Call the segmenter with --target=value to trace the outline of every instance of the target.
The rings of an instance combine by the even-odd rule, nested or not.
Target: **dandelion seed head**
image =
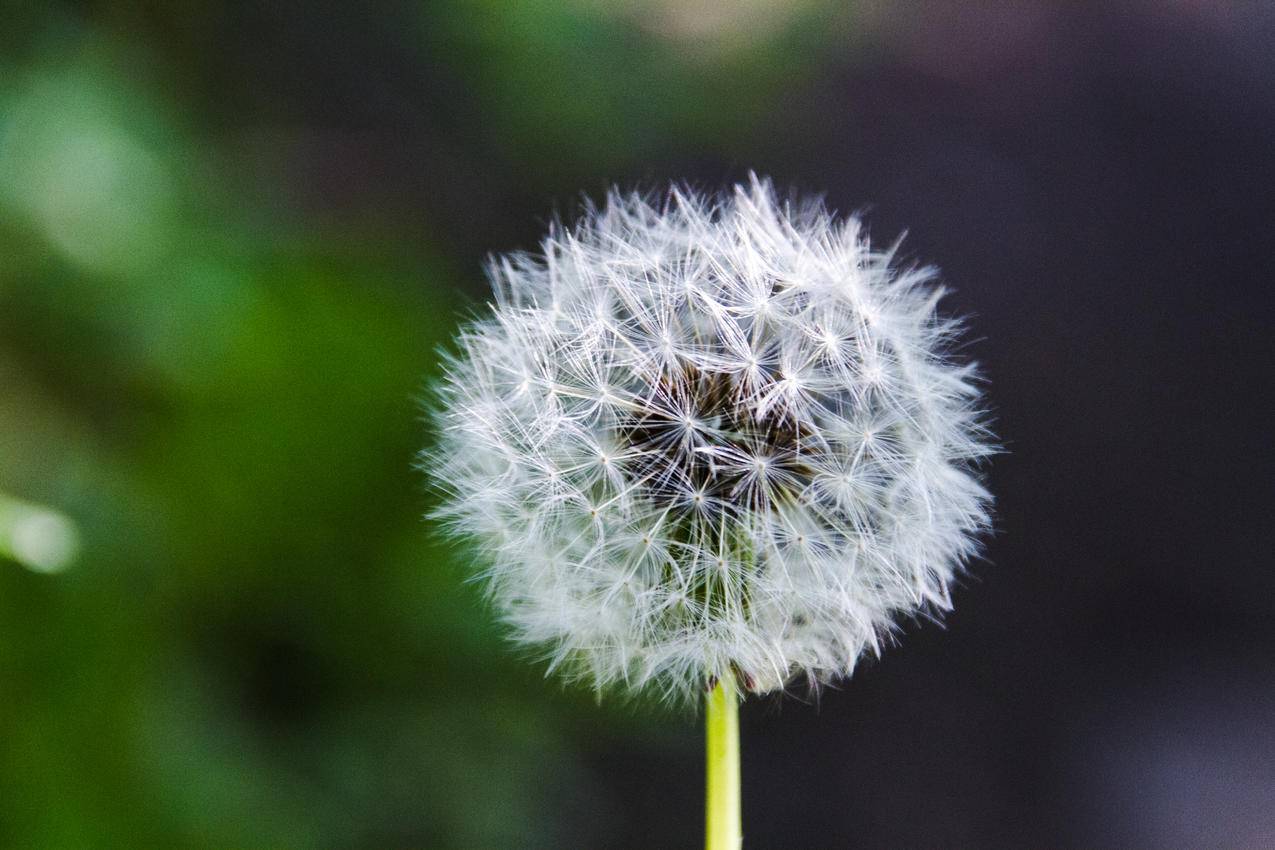
[[[898,266],[892,253],[871,248],[856,218],[837,220],[820,205],[781,203],[768,182],[755,177],[722,198],[674,189],[662,200],[614,191],[570,228],[553,227],[537,253],[502,256],[489,265],[496,303],[462,333],[441,386],[436,416],[441,438],[424,462],[446,496],[439,514],[457,532],[480,542],[486,590],[519,641],[544,649],[554,669],[598,688],[652,689],[673,700],[689,697],[720,676],[734,675],[754,693],[776,690],[803,676],[813,686],[849,675],[864,653],[877,653],[901,620],[950,608],[950,584],[977,550],[991,504],[976,467],[990,451],[976,371],[949,355],[960,324],[938,313],[934,269]]]

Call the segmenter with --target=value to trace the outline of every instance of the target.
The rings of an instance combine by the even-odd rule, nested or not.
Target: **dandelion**
[[[755,177],[719,199],[676,188],[660,199],[614,191],[570,228],[554,225],[538,253],[493,258],[494,308],[463,331],[439,393],[439,445],[424,461],[447,494],[439,515],[482,547],[485,587],[518,641],[544,650],[551,668],[602,691],[615,688],[685,701],[709,689],[710,847],[738,845],[736,709],[740,693],[766,693],[803,680],[813,687],[850,675],[864,653],[878,654],[904,620],[950,609],[950,589],[988,524],[989,498],[976,467],[990,451],[975,368],[949,355],[961,323],[936,312],[941,294],[932,268],[897,265],[893,251],[873,249],[856,218],[836,219],[819,203],[781,203],[769,183]]]

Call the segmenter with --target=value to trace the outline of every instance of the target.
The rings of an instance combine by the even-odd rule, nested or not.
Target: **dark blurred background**
[[[1275,189],[1275,12],[1270,5],[1178,0],[916,4],[819,0],[463,0],[453,3],[0,2],[0,845],[8,847],[172,847],[687,848],[701,845],[702,743],[696,719],[563,688],[503,641],[465,575],[466,556],[421,519],[431,502],[412,457],[430,439],[416,403],[458,321],[485,300],[484,254],[535,245],[547,219],[611,184],[659,186],[672,177],[717,189],[755,170],[866,217],[878,240],[909,230],[904,253],[940,265],[954,290],[947,309],[972,316],[969,355],[984,364],[1006,453],[992,464],[999,528],[943,627],[925,624],[818,704],[760,699],[743,708],[745,844],[759,848],[1275,848],[1275,471],[1270,463]]]

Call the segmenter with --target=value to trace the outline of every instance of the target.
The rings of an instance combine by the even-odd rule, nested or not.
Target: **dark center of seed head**
[[[751,475],[756,479],[764,471],[771,497],[793,496],[814,475],[806,459],[817,450],[809,429],[785,415],[781,405],[775,405],[760,416],[754,407],[740,402],[739,388],[730,375],[685,365],[661,378],[658,396],[672,403],[630,414],[618,429],[621,441],[636,451],[628,452],[627,472],[656,500],[689,513],[701,509],[704,503],[752,508],[746,479]],[[724,462],[722,457],[733,457],[743,462]]]

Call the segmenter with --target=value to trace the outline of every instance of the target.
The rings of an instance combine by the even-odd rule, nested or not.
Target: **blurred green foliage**
[[[604,173],[691,147],[738,156],[741,141],[765,110],[774,108],[783,90],[818,67],[828,42],[828,0],[543,0],[509,3],[500,0],[464,0],[425,7],[424,28],[441,55],[467,71],[480,109],[500,119],[483,123],[494,141],[516,163],[544,175],[578,173],[582,161]]]
[[[421,519],[430,501],[413,459],[429,438],[418,405],[443,346],[481,283],[475,258],[459,256],[428,213],[400,223],[393,208],[363,210],[336,223],[306,207],[289,147],[256,146],[252,132],[286,96],[263,82],[239,105],[219,98],[231,60],[218,54],[240,25],[234,13],[208,4],[101,3],[80,7],[0,1],[0,358],[0,503],[46,507],[73,523],[79,557],[49,569],[0,545],[0,847],[305,846],[551,847],[600,845],[625,815],[592,761],[605,746],[697,755],[694,725],[596,705],[589,695],[564,690],[507,647],[458,560],[466,557]],[[725,17],[709,3],[465,2],[404,8],[360,36],[415,32],[405,61],[444,66],[474,104],[479,137],[541,190],[558,176],[602,178],[691,138],[721,150],[815,55],[808,47],[813,1],[768,9],[747,2]]]

